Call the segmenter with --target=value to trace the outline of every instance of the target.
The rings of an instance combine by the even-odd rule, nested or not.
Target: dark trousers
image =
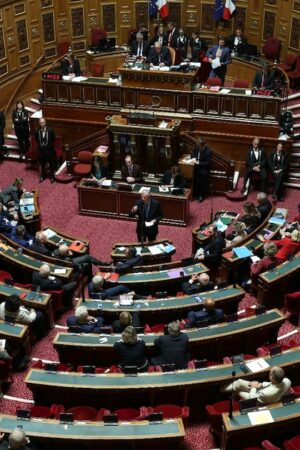
[[[262,192],[266,192],[266,187],[267,173],[266,169],[262,168],[261,167],[260,172],[255,172],[251,169],[247,169],[244,179],[244,183],[243,187],[245,188],[248,180],[255,174],[259,176],[260,180],[260,191]]]
[[[207,195],[208,188],[207,190],[209,172],[205,169],[197,169],[195,173],[194,190],[194,194],[197,198],[197,196],[206,197],[204,196]]]
[[[158,227],[155,225],[150,227],[142,226],[142,224],[138,224],[136,232],[137,232],[137,238],[139,242],[143,242],[147,240],[150,241],[155,241],[158,233]]]
[[[285,173],[283,171],[278,174],[277,175],[273,173],[272,172],[272,176],[274,177],[274,188],[273,193],[277,195],[280,193]]]
[[[28,126],[16,126],[15,124],[15,133],[17,137],[19,145],[20,156],[21,155],[25,155],[27,152],[29,148],[29,130]]]
[[[56,156],[54,152],[53,154],[39,157],[40,169],[40,173],[41,177],[46,178],[47,174],[47,167],[48,165],[50,176],[51,177],[53,177],[56,169]]]
[[[72,303],[74,292],[75,291],[77,287],[77,283],[75,282],[71,282],[62,286],[63,292],[64,290],[63,297],[63,305],[64,307],[68,307],[72,305]]]
[[[44,337],[46,331],[49,327],[49,325],[47,325],[47,323],[46,319],[44,315],[41,311],[36,311],[36,317],[34,321],[30,324],[30,327],[38,339]]]

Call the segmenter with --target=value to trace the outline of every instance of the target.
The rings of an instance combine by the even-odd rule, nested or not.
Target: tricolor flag
[[[165,18],[168,16],[168,1],[166,0],[157,0],[156,3],[158,9],[160,14],[160,17],[164,19]]]
[[[235,4],[233,0],[226,0],[225,3],[223,15],[223,18],[226,20],[230,20],[236,8]]]

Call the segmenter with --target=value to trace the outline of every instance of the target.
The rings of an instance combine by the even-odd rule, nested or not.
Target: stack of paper
[[[139,193],[149,193],[151,191],[151,187],[146,187],[144,186],[140,188]]]
[[[261,410],[259,411],[249,412],[248,415],[250,421],[252,425],[260,425],[274,422],[274,420],[271,414],[270,410]]]
[[[273,216],[269,219],[269,223],[281,226],[285,223],[286,220],[284,219],[278,218],[274,216]]]
[[[238,258],[245,258],[253,256],[253,253],[245,246],[241,246],[243,247],[235,247],[233,250],[233,251]]]
[[[255,373],[263,370],[269,367],[269,364],[262,358],[258,358],[258,359],[251,361],[247,362],[246,365],[249,369],[251,372]]]
[[[149,246],[149,250],[152,255],[155,255],[162,254],[162,251],[159,245],[151,245],[153,246]]]

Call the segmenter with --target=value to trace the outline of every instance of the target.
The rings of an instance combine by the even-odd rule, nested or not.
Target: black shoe
[[[272,198],[274,201],[277,201],[277,197],[276,193],[273,193]]]
[[[45,179],[46,178],[40,177],[39,182],[42,183]]]
[[[55,178],[53,176],[50,178],[50,182],[53,183],[55,182]]]

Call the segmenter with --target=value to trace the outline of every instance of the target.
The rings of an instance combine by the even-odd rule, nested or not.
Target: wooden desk
[[[204,407],[205,403],[214,399],[220,385],[225,385],[232,380],[233,365],[221,365],[201,370],[184,370],[169,374],[156,372],[150,373],[141,373],[134,377],[129,377],[122,374],[98,374],[89,377],[79,373],[69,372],[61,372],[54,374],[38,369],[30,369],[25,379],[26,384],[32,390],[34,402],[38,405],[49,405],[55,403],[64,404],[66,408],[80,404],[85,404],[99,406],[99,399],[101,399],[101,407],[117,408],[124,407],[124,403],[133,407],[160,404],[169,402],[172,394],[177,404],[188,405],[199,410],[200,405]],[[276,356],[264,358],[271,367],[278,366],[283,367],[288,376],[297,383],[300,367],[300,346]],[[270,369],[269,367],[259,372],[244,374],[238,365],[235,365],[236,377],[254,380],[266,380]]]
[[[248,414],[232,413],[234,414],[232,419],[228,418],[228,414],[223,413],[222,417],[223,421],[223,432],[221,450],[240,450],[242,442],[243,447],[248,446],[260,445],[262,441],[266,439],[272,441],[275,439],[283,440],[299,433],[300,407],[300,403],[299,399],[295,403],[284,406],[280,403],[273,405],[268,408],[274,421],[271,423],[259,425],[251,425]]]
[[[253,81],[255,77],[256,73],[262,66],[265,60],[258,58],[254,57],[248,60],[244,57],[236,55],[232,57],[232,63],[227,65],[227,69],[226,78],[229,79],[236,80],[241,79],[249,81],[249,86],[252,86]]]
[[[86,68],[88,76],[92,76],[93,72],[93,63],[100,64],[104,64],[104,74],[108,74],[112,72],[116,72],[118,68],[124,61],[128,53],[122,49],[116,49],[116,50],[109,52],[96,53],[92,53],[89,51],[86,52]]]
[[[189,339],[189,352],[192,359],[203,359],[216,360],[220,361],[225,356],[243,353],[251,354],[255,353],[256,348],[266,343],[276,343],[279,328],[283,323],[285,319],[282,313],[278,310],[271,310],[260,316],[254,316],[231,323],[223,323],[203,329],[194,329],[184,330]],[[82,365],[91,364],[97,366],[100,360],[102,365],[109,366],[117,363],[117,355],[113,348],[114,344],[121,339],[121,335],[115,334],[105,336],[106,342],[99,342],[99,334],[84,334],[58,333],[53,340],[53,345],[59,355],[60,362],[69,363],[72,365]],[[154,341],[160,334],[142,334],[138,337],[145,341],[148,359],[153,356],[154,350]]]
[[[49,227],[43,227],[43,231],[46,232],[47,236],[47,240],[48,244],[49,244],[55,248],[58,248],[62,243],[67,245],[69,246],[75,241],[79,241],[83,243],[84,243],[84,247],[82,249],[75,252],[81,255],[88,253],[89,253],[89,240],[76,237],[68,235],[63,232],[62,232],[51,226],[47,226]]]
[[[125,258],[125,249],[131,247],[138,249],[141,247],[141,255],[143,259],[143,265],[161,264],[170,262],[172,255],[174,255],[177,249],[174,247],[172,241],[166,239],[162,239],[154,242],[150,244],[144,244],[142,249],[140,243],[136,242],[132,243],[115,243],[112,248],[111,257],[114,263],[115,264]],[[153,255],[150,250],[154,245],[162,245],[164,246],[169,245],[173,246],[173,250],[170,252],[163,252],[159,254]]]
[[[139,184],[135,184],[132,191],[125,191],[119,190],[115,187],[108,188],[85,186],[85,180],[83,180],[77,185],[78,193],[80,214],[117,218],[135,221],[136,219],[129,217],[129,212],[140,197],[139,191],[141,187],[146,185]],[[166,193],[160,193],[158,186],[151,186],[150,192],[152,193],[153,197],[160,201],[164,216],[161,223],[166,223],[170,225],[186,226],[189,218],[189,206],[190,190],[186,188],[184,194],[178,195],[173,195]]]
[[[0,338],[8,340],[12,346],[13,350],[17,351],[22,347],[24,348],[27,355],[31,354],[30,353],[30,349],[29,328],[27,325],[17,324],[11,324],[4,321],[0,319]]]
[[[33,440],[42,443],[42,448],[47,450],[76,449],[96,450],[100,448],[109,448],[114,449],[118,448],[135,450],[140,442],[144,449],[152,449],[156,446],[163,449],[181,448],[185,433],[182,419],[165,420],[161,423],[150,426],[148,421],[120,422],[118,426],[105,426],[102,422],[76,421],[71,425],[60,424],[58,420],[50,419],[35,419],[33,418],[29,421],[18,420],[16,416],[0,414],[0,427],[2,432],[9,433],[13,430],[22,425],[27,436],[35,439]],[[102,401],[99,399],[99,407]]]

